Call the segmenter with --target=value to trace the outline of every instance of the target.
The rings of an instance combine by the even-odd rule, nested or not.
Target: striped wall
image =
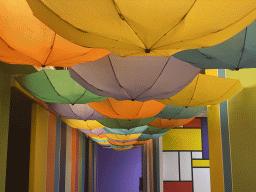
[[[86,150],[85,152],[86,139],[83,133],[76,129],[73,129],[64,123],[60,121],[60,119],[37,103],[33,103],[32,115],[31,140],[30,172],[29,183],[29,192],[45,192],[43,191],[52,192],[59,191],[62,192],[73,192],[75,191],[82,192],[86,191],[85,186],[85,172]]]
[[[169,191],[176,192],[211,192],[210,173],[209,146],[208,141],[208,135],[207,118],[197,118],[182,127],[170,129],[162,138],[163,146],[163,182],[164,186],[163,187],[165,192]]]

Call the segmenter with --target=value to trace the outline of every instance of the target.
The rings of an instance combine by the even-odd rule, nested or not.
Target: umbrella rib
[[[109,58],[110,65],[114,74],[115,78],[116,79],[118,83],[121,88],[122,89],[126,92],[129,97],[133,99],[127,92],[120,83],[117,77],[113,66],[109,55],[108,56],[108,60]]]
[[[76,104],[76,102],[78,102],[85,94],[87,90],[85,89],[84,93],[72,104]]]
[[[56,33],[54,33],[53,42],[52,40],[52,45],[51,45],[49,53],[43,65],[46,65],[46,63],[53,49],[54,43],[55,43]]]
[[[192,96],[191,99],[186,107],[188,107],[190,103],[191,103],[193,98],[195,94],[196,89],[199,79],[198,81],[199,77],[199,74],[197,77],[195,88]]]
[[[184,109],[184,107],[183,107],[180,112],[176,115],[175,115],[171,118],[174,118],[181,114]]]
[[[0,39],[5,45],[6,43],[6,46],[12,50],[17,52],[21,54],[23,54],[27,57],[31,59],[37,63],[41,66],[42,64],[38,61],[31,57],[25,54],[18,50],[16,50],[9,45],[4,39],[0,37]]]
[[[150,49],[156,44],[165,36],[168,34],[166,33],[169,33],[171,31],[178,25],[182,22],[191,10],[195,4],[197,0],[195,0],[193,4],[191,6],[187,12],[176,25],[175,25],[162,36],[152,45],[151,45]]]
[[[74,112],[70,106],[69,107],[71,111],[72,111],[74,115],[82,119],[84,119],[78,115]]]
[[[56,92],[59,96],[63,98],[69,102],[72,103],[71,101],[59,94],[51,82],[46,72],[45,71],[44,69],[43,71],[45,74],[49,82],[52,86],[52,87]]]
[[[231,26],[240,21],[250,14],[252,12],[256,10],[256,8],[254,9],[250,12],[244,16],[244,17],[233,23],[229,25],[224,28],[219,30],[212,33],[201,36],[198,36],[193,38],[187,39],[177,42],[176,42],[169,44],[157,47],[155,47],[155,49],[159,49],[159,48],[174,44],[176,43],[183,42],[190,40],[192,40],[203,37],[206,37],[215,33],[217,33],[226,29],[227,28],[231,27]],[[201,48],[205,48],[207,47],[203,47]],[[210,47],[209,45],[208,47]]]
[[[247,30],[248,30],[246,26],[245,31],[244,42],[242,50],[239,61],[237,67],[239,70],[239,64],[241,63],[244,51],[245,47],[247,34]]]
[[[142,93],[138,95],[137,95],[136,99],[137,98],[152,88],[160,77],[167,65],[171,57],[169,57],[167,61],[161,71],[156,79],[151,86]]]
[[[120,9],[117,4],[114,0],[112,0],[116,9],[118,13],[118,14],[122,20],[126,22],[126,23],[131,29],[141,42],[144,46],[147,50],[147,47],[140,37],[138,35],[136,32],[131,26],[128,22],[124,17],[120,10]]]

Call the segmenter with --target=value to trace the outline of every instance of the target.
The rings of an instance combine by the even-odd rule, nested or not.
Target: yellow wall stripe
[[[45,192],[46,190],[46,176],[47,156],[47,139],[48,133],[47,135],[48,129],[48,113],[49,113],[46,109],[39,105],[33,102],[32,107],[32,111],[31,132],[31,138],[30,159],[29,184],[29,192]]]

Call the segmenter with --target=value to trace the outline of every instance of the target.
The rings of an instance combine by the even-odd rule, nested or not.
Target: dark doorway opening
[[[29,170],[30,148],[31,126],[31,120],[32,100],[30,99],[20,91],[14,87],[12,87],[11,90],[10,106],[9,123],[8,147],[7,158],[6,184],[5,192],[10,192],[17,191],[24,192],[28,191],[29,185]]]

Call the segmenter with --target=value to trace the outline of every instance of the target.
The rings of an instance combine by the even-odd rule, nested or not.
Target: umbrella
[[[160,128],[166,128],[179,127],[184,125],[188,123],[194,119],[195,117],[188,119],[170,119],[172,120],[166,119],[156,118],[155,120],[148,124],[148,126],[150,126]]]
[[[161,103],[154,100],[144,102],[134,101],[118,101],[112,98],[109,98],[103,101],[90,103],[87,105],[89,105],[98,112],[105,116],[110,118],[127,119],[127,120],[134,119],[138,119],[152,117],[159,113],[165,106],[165,105]]]
[[[256,32],[256,21],[255,21],[233,37],[227,40],[220,44],[207,48],[188,50],[177,53],[174,56],[179,59],[189,62],[194,66],[201,68],[208,69],[225,69],[238,70],[242,68],[256,68],[256,52],[255,54],[256,46],[256,38],[255,40]]]
[[[112,118],[98,119],[97,121],[109,128],[127,129],[133,128],[146,125],[147,124],[153,121],[156,117],[149,117],[151,118],[134,119],[130,120],[122,119],[116,119]]]
[[[161,128],[153,127],[149,126],[148,129],[143,132],[143,134],[155,135],[165,133],[171,129],[172,128]]]
[[[177,93],[187,86],[196,76],[202,69],[194,67],[188,63],[184,62],[173,57],[136,56],[130,57],[120,57],[114,54],[110,54],[96,61],[87,63],[81,63],[69,68],[70,76],[84,88],[98,95],[110,97],[120,100],[131,100],[144,101],[169,98]]]
[[[110,144],[113,149],[118,151],[122,151],[127,150],[133,148],[133,145],[118,145]]]
[[[76,0],[74,4],[67,0],[53,0],[49,1],[35,0],[27,0],[35,16],[44,23],[56,32],[65,38],[77,44],[87,47],[98,47],[106,49],[121,56],[138,55],[156,55],[169,56],[179,51],[187,49],[193,49],[212,46],[220,43],[233,36],[255,20],[256,16],[256,0],[246,0],[240,1],[234,0],[226,1],[220,0],[210,1],[190,1],[186,0],[180,1],[173,0],[163,1],[136,1],[106,0],[102,1],[88,0]]]
[[[71,78],[67,70],[45,70],[23,76],[20,76],[15,78],[22,87],[23,88],[37,98],[43,101],[51,103],[74,104],[83,104],[91,102],[101,101],[107,99],[107,97],[98,96],[88,91],[81,86]]]
[[[126,141],[114,140],[109,138],[107,139],[110,144],[113,144],[119,146],[130,145],[132,145],[138,142],[136,140],[132,141]]]
[[[129,129],[116,128],[112,128],[104,127],[103,129],[107,132],[112,134],[127,135],[141,133],[147,129],[149,127],[147,126],[141,126],[137,127]]]
[[[180,92],[174,96],[167,99],[162,100],[158,100],[158,101],[167,105],[172,105],[190,107],[212,105],[218,104],[230,98],[237,93],[242,89],[242,86],[239,80],[234,79],[222,78],[214,76],[199,74],[189,85]]]
[[[80,131],[86,134],[91,135],[102,135],[110,133],[105,130],[103,129],[105,128],[98,128],[96,129],[89,130],[87,129],[79,129]]]
[[[122,143],[127,142],[128,142],[136,140],[141,134],[142,133],[139,133],[137,134],[122,135],[116,134],[106,134],[107,139],[119,140],[117,141],[122,142],[124,142]]]
[[[164,119],[188,119],[194,117],[198,115],[204,110],[207,108],[205,107],[186,107],[188,108],[178,106],[168,105],[162,110],[162,111],[155,116],[156,117]]]
[[[147,141],[151,139],[158,138],[164,135],[165,133],[156,134],[150,135],[152,134],[145,134],[141,133],[143,134],[136,140],[139,142],[144,141],[142,142]],[[137,144],[139,144],[138,142]]]
[[[151,139],[158,138],[162,136],[168,131],[172,128],[158,128],[149,126],[148,129],[143,132],[137,140],[138,142],[135,144],[144,144],[150,140]]]
[[[1,54],[0,61],[2,61],[11,64],[23,64],[32,65],[39,67],[47,65],[52,66],[70,67],[78,63],[92,61],[100,58],[110,53],[111,52],[101,49],[97,49],[85,48],[70,42],[57,34],[36,18],[34,16],[29,6],[25,0],[14,0],[10,1],[2,1],[0,4],[0,50]]]
[[[75,105],[68,104],[50,103],[47,104],[56,112],[61,116],[68,119],[88,120],[94,120],[98,119],[107,118],[93,109],[87,104],[73,104]]]
[[[68,119],[61,117],[60,119],[65,123],[71,127],[73,128],[84,129],[92,130],[94,129],[106,127],[95,120],[86,120],[88,121],[80,120]]]
[[[100,140],[102,142],[106,142],[107,138],[106,134],[102,135],[86,134],[92,139]],[[104,140],[106,141],[103,141]]]

